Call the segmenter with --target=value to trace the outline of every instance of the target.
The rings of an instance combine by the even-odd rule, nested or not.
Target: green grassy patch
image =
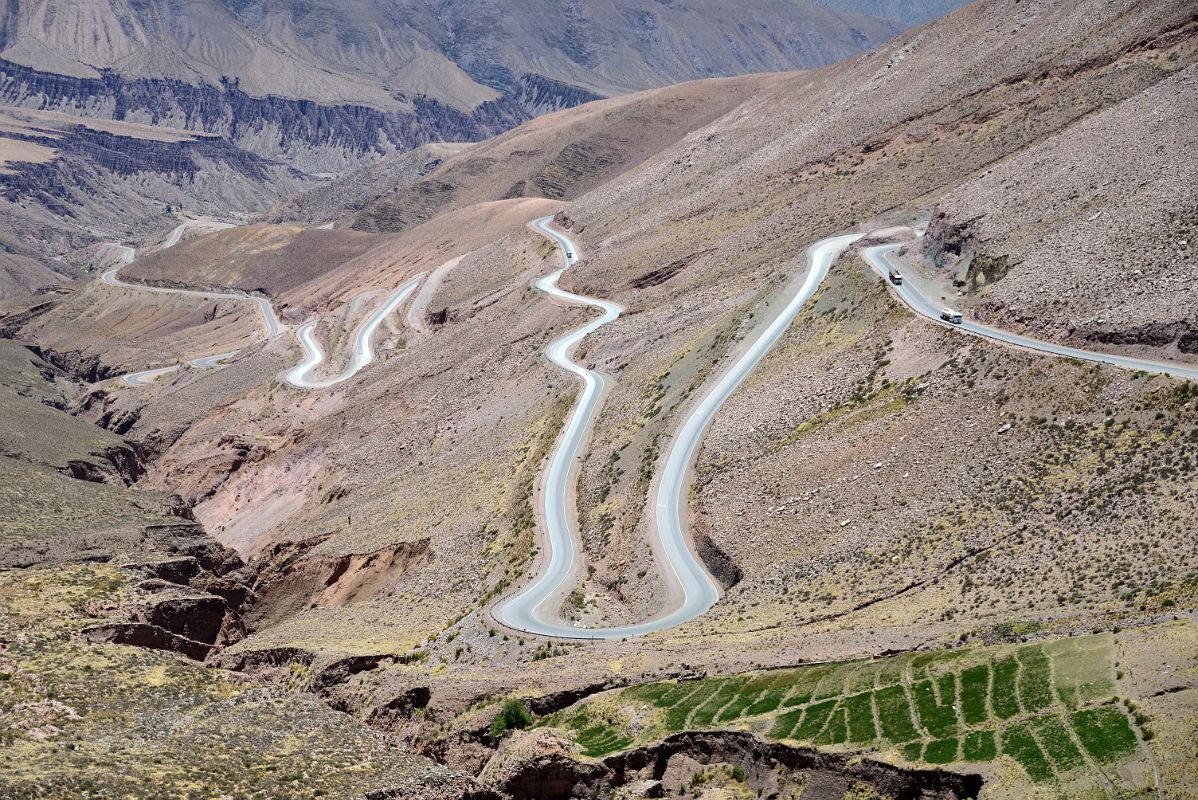
[[[1078,711],[1071,714],[1070,721],[1080,741],[1090,755],[1099,763],[1110,763],[1135,752],[1137,748],[1137,739],[1130,722],[1120,709],[1112,705],[1107,705]]]
[[[882,736],[893,743],[900,744],[920,738],[912,717],[910,703],[902,686],[891,686],[878,690],[875,694],[878,716],[882,729]]]
[[[978,762],[987,762],[993,760],[997,755],[997,745],[994,730],[981,730],[968,732],[963,740],[962,756],[965,761]]]
[[[782,700],[786,690],[782,688],[771,688],[764,692],[754,700],[751,703],[744,711],[744,715],[749,716],[753,716],[771,712],[777,709]]]
[[[691,720],[691,727],[705,727],[711,725],[717,713],[727,704],[733,700],[746,681],[742,679],[731,679],[726,681],[713,693],[703,705],[697,708]]]
[[[575,712],[561,712],[541,722],[573,729],[584,754],[598,757],[687,728],[734,726],[765,732],[769,738],[819,745],[885,749],[896,747],[907,760],[933,764],[990,762],[1002,755],[1011,756],[1035,783],[1088,769],[1095,771],[1085,752],[1092,751],[1097,762],[1114,763],[1136,751],[1138,741],[1131,723],[1118,706],[1086,706],[1073,716],[1054,688],[1055,677],[1064,671],[1067,690],[1074,702],[1109,691],[1113,652],[1108,637],[1094,636],[1047,644],[1007,645],[950,652],[921,652],[870,662],[850,662],[675,683],[661,682],[620,690],[591,718]],[[656,707],[650,718],[643,717],[645,703]],[[1105,775],[1082,779],[1106,781]]]
[[[1001,719],[1009,719],[1017,715],[1020,711],[1016,691],[1016,679],[1018,671],[1018,662],[1011,656],[997,661],[992,665],[993,679],[990,701],[994,714]]]
[[[710,694],[713,689],[711,685],[697,680],[684,695],[683,693],[674,704],[668,708],[665,720],[666,725],[669,730],[681,730],[685,728],[691,712]]]
[[[875,741],[878,737],[874,722],[872,692],[866,692],[862,694],[850,696],[843,701],[847,713],[848,735],[848,741],[856,743],[869,743]]]
[[[956,676],[951,672],[937,680],[935,690],[931,679],[917,682],[912,688],[921,725],[931,736],[944,738],[957,732],[957,717],[953,706],[956,701]],[[937,699],[937,688],[941,695]]]
[[[677,689],[677,685],[670,683],[663,682],[661,683],[644,684],[632,687],[626,690],[627,695],[633,699],[644,701],[664,708],[670,704],[663,701]]]
[[[961,706],[962,718],[966,724],[973,725],[985,722],[989,717],[987,706],[987,698],[989,691],[989,683],[990,671],[988,665],[983,663],[967,669],[961,673]]]
[[[1053,703],[1053,692],[1051,684],[1051,664],[1048,657],[1039,646],[1020,648],[1016,656],[1022,667],[1017,680],[1019,699],[1024,711],[1031,712],[1045,708]]]
[[[779,699],[781,707],[794,707],[809,703],[816,694],[816,690],[825,676],[832,672],[832,668],[826,667],[818,667],[813,669],[791,674],[788,679],[779,681],[776,689],[781,692]]]
[[[1051,760],[1057,773],[1067,772],[1082,765],[1083,761],[1082,755],[1073,741],[1065,725],[1059,717],[1052,715],[1033,720],[1031,726],[1043,750]]]
[[[1040,782],[1051,779],[1054,775],[1047,758],[1024,723],[1008,726],[1002,733],[1002,747],[1003,753],[1015,759],[1034,780]]]
[[[633,741],[630,737],[624,736],[612,728],[604,725],[595,725],[584,730],[578,734],[577,739],[584,755],[590,757],[601,757],[628,747]]]
[[[824,727],[836,706],[836,700],[828,700],[808,706],[800,723],[791,737],[803,741],[813,741]]]
[[[947,764],[957,761],[958,741],[955,737],[928,742],[924,749],[923,760],[931,764]]]
[[[816,737],[814,741],[821,744],[842,744],[848,741],[847,713],[842,705],[837,705],[834,709],[822,734]]]
[[[779,715],[775,718],[775,722],[768,735],[771,739],[784,739],[792,737],[792,733],[804,714],[804,709],[797,709]]]
[[[726,706],[718,715],[714,721],[718,722],[724,722],[736,719],[744,714],[746,710],[771,689],[779,676],[775,674],[757,678],[747,681],[740,689],[731,703]]]

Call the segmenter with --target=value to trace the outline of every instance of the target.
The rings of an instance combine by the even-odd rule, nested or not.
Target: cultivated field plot
[[[1126,708],[1115,697],[1112,635],[1102,634],[1052,642],[904,655],[867,662],[850,662],[702,680],[645,684],[609,693],[547,718],[541,723],[573,729],[585,755],[597,757],[685,729],[726,728],[753,731],[772,739],[842,750],[874,750],[912,763],[981,765],[999,760],[1013,759],[1034,783],[1058,782],[1114,794],[1153,787],[1146,749]]]

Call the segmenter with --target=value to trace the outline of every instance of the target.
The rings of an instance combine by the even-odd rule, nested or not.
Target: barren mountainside
[[[719,2],[679,5],[633,0],[580,4],[367,0],[345,3],[126,2],[122,0],[42,1],[6,3],[0,25],[0,217],[18,236],[24,255],[60,257],[99,238],[124,238],[149,231],[166,207],[233,218],[258,215],[297,192],[428,143],[477,141],[496,135],[538,115],[603,97],[698,78],[820,66],[851,57],[894,35],[908,24],[792,0],[763,0],[735,9]]]
[[[734,7],[707,1],[677,5],[628,0],[588,3],[463,1],[431,3],[420,0],[355,0],[349,3],[217,2],[128,4],[119,0],[90,0],[62,5],[45,1],[12,5],[6,17],[0,54],[9,61],[45,71],[98,79],[106,69],[127,79],[177,79],[186,83],[216,85],[231,80],[249,95],[309,99],[328,105],[355,104],[391,109],[421,95],[466,112],[488,100],[517,93],[525,76],[606,95],[702,77],[819,66],[856,53],[898,32],[905,24],[793,0],[761,0]]]
[[[914,23],[944,4],[842,0],[827,5],[622,2],[517,4],[454,1],[435,4],[74,4],[69,12],[106,34],[83,43],[38,3],[11,12],[4,54],[87,98],[147,97],[169,82],[161,125],[148,112],[72,125],[61,112],[10,107],[0,128],[31,162],[0,174],[9,213],[29,223],[1,257],[0,442],[0,686],[0,782],[23,796],[122,795],[150,785],[164,795],[520,800],[672,797],[831,800],[1198,797],[1193,733],[1198,725],[1198,364],[1194,245],[1198,168],[1193,127],[1198,18],[1188,0],[982,0],[947,14],[896,36],[844,61],[833,34],[805,38],[766,18],[825,19],[874,37],[857,13]],[[376,132],[418,96],[401,88],[413,74],[438,84],[424,96],[456,120],[507,109],[532,71],[583,94],[474,143],[431,143],[313,175],[320,149],[287,128],[337,139],[335,108],[357,108]],[[189,152],[189,181],[210,184],[210,199],[161,214],[147,200],[161,185],[113,155],[129,144],[131,161]],[[278,128],[195,130],[171,99],[193,90],[216,119],[236,93],[288,115]],[[677,624],[656,624],[690,600],[665,528],[676,496],[683,540],[718,599]],[[205,69],[237,61],[243,41],[262,42],[260,69],[237,84]],[[261,95],[264,80],[309,80],[321,101]],[[505,614],[547,574],[562,580],[526,618]],[[760,357],[706,424],[690,427],[742,363]],[[29,257],[30,232],[46,244],[72,240],[63,262]],[[93,233],[61,234],[66,225],[121,228],[136,254]],[[421,48],[421,69],[387,72],[402,48]],[[828,53],[816,69],[781,71],[802,54]],[[694,446],[670,496],[674,452]],[[82,168],[105,156],[118,182]],[[182,24],[200,8],[213,17],[201,32]],[[560,500],[570,548],[554,537]],[[97,188],[96,206],[67,200]],[[256,215],[219,214],[224,202]]]

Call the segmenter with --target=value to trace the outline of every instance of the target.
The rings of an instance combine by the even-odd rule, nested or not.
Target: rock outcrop
[[[515,800],[564,800],[576,796],[576,789],[582,786],[596,786],[605,780],[607,771],[601,763],[578,758],[573,744],[562,739],[549,729],[536,729],[527,731],[517,731],[509,735],[479,775],[481,782],[496,788]]]
[[[84,639],[90,642],[102,642],[135,646],[174,652],[192,659],[202,661],[208,656],[212,649],[212,645],[170,632],[159,626],[142,622],[110,622],[87,628],[83,633]]]
[[[245,623],[253,630],[268,626],[308,608],[319,607],[338,607],[375,598],[382,595],[410,569],[426,564],[432,557],[429,539],[397,543],[371,552],[355,554],[325,555],[312,551],[327,537],[317,537],[301,542],[290,542],[274,545],[259,556],[254,563],[255,574],[250,582],[256,598],[245,612]]]

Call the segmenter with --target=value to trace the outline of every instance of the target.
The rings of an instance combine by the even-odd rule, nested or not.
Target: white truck
[[[963,317],[961,312],[947,308],[943,308],[940,313],[940,318],[945,321],[951,324],[958,325],[963,322]]]

